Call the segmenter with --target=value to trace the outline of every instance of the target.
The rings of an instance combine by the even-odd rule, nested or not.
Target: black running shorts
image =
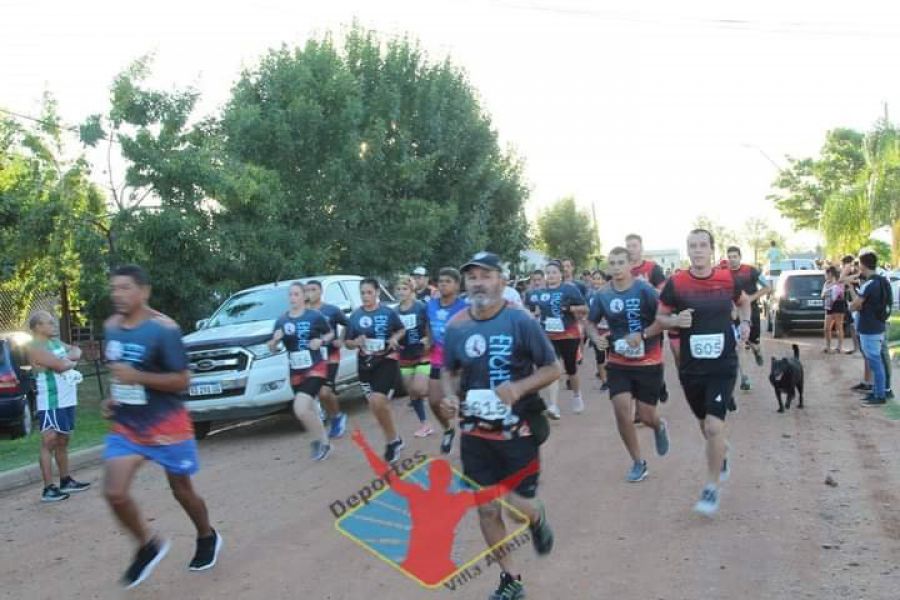
[[[528,466],[533,460],[539,460],[539,450],[534,436],[527,436],[501,440],[487,439],[474,435],[462,433],[460,445],[461,459],[465,476],[481,486],[490,486],[498,483]],[[539,473],[535,473],[525,478],[513,491],[524,498],[534,498],[537,491]]]
[[[687,375],[680,375],[680,379],[686,398],[693,413],[697,419],[702,420],[709,415],[724,420],[727,412],[735,409],[733,394],[736,381],[736,375],[709,375],[705,376]]]
[[[577,373],[578,353],[581,340],[577,338],[573,339],[565,339],[551,340],[557,355],[562,361],[567,375],[574,375]]]
[[[392,359],[382,358],[371,362],[364,360],[360,357],[358,364],[358,372],[359,380],[367,399],[373,394],[382,394],[391,399],[400,376],[398,362]]]
[[[607,380],[611,399],[619,394],[630,393],[634,398],[643,403],[654,406],[658,404],[663,384],[663,370],[662,365],[656,365],[637,367],[622,367],[611,363],[607,367]]]
[[[298,379],[292,378],[292,389],[295,395],[300,393],[316,398],[325,382],[324,378],[314,376]]]

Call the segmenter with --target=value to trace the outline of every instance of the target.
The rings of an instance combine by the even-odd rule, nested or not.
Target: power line
[[[663,15],[659,17],[638,13],[629,13],[568,6],[553,6],[535,3],[523,3],[506,0],[488,0],[493,4],[501,7],[519,10],[549,13],[564,16],[588,17],[600,20],[656,25],[699,25],[705,27],[731,31],[831,37],[886,37],[895,38],[900,36],[900,28],[888,29],[882,28],[873,23],[861,24],[861,28],[849,29],[843,24],[795,21],[768,23],[757,20],[734,18],[681,17],[674,15]]]

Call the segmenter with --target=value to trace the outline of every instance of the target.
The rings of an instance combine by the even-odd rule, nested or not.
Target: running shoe
[[[136,587],[148,578],[159,563],[165,556],[169,550],[170,543],[167,541],[161,543],[155,539],[151,539],[149,542],[138,550],[133,561],[122,578],[122,585],[129,589]]]
[[[862,382],[850,388],[852,391],[864,393],[871,392],[874,385]]]
[[[332,448],[330,444],[319,440],[315,440],[311,442],[311,459],[318,462],[326,459],[330,453]]]
[[[751,349],[754,355],[756,363],[760,367],[764,365],[764,362],[761,350],[758,346],[750,345]]]
[[[384,458],[387,463],[395,463],[399,458],[399,453],[405,446],[403,439],[398,437],[397,439],[387,444],[385,449]]]
[[[861,401],[861,405],[865,407],[869,407],[884,406],[887,401],[884,397],[879,398],[874,395],[870,393]]]
[[[547,521],[545,507],[541,502],[539,516],[537,521],[529,524],[533,545],[537,554],[543,556],[549,554],[552,550],[554,543],[554,535]]]
[[[489,600],[520,600],[525,598],[525,592],[523,584],[521,582],[521,575],[514,578],[506,572],[502,572],[499,587],[489,596]]]
[[[702,490],[700,500],[694,505],[694,511],[705,516],[710,517],[714,515],[719,510],[719,490],[714,486],[708,485]]]
[[[607,391],[609,390],[609,386],[607,382],[605,381],[603,381],[600,386],[599,389],[599,391],[604,392],[602,391]]]
[[[545,412],[546,416],[553,420],[561,420],[561,414],[558,405],[553,405],[548,407]]]
[[[573,396],[572,401],[572,410],[574,414],[580,414],[584,412],[585,408],[584,400],[580,394]]]
[[[751,389],[751,384],[748,376],[745,375],[741,377],[740,389],[743,391],[750,391]]]
[[[46,502],[46,503],[62,501],[68,499],[70,495],[61,491],[55,484],[50,484],[43,489],[41,498],[41,502]]]
[[[348,418],[347,413],[340,412],[331,420],[330,427],[328,434],[328,437],[332,439],[343,437],[345,435]]]
[[[642,481],[647,477],[649,472],[646,460],[644,460],[634,462],[632,467],[626,477],[626,482],[635,483]]]
[[[445,455],[450,453],[452,448],[453,443],[455,436],[455,429],[451,428],[445,430],[442,437],[440,448],[440,452]]]
[[[660,389],[659,400],[662,404],[663,403],[667,402],[669,398],[669,393],[666,385],[664,381]]]
[[[413,433],[415,437],[423,438],[432,435],[434,431],[433,427],[428,423],[423,423],[419,429]]]
[[[730,461],[730,453],[731,447],[726,441],[726,446],[725,455],[719,477],[720,484],[726,482],[730,479],[731,472]]]
[[[91,487],[91,483],[86,483],[78,482],[71,477],[67,477],[61,480],[60,485],[60,491],[64,493],[75,493],[87,490]]]
[[[670,442],[667,427],[667,423],[664,419],[660,419],[660,426],[654,433],[657,454],[661,456],[668,454]]]
[[[194,571],[201,571],[209,569],[215,566],[220,551],[222,546],[222,537],[217,531],[213,529],[212,535],[197,539],[195,554],[189,565],[189,570]]]

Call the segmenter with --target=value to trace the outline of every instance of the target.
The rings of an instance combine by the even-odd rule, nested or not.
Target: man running
[[[390,401],[393,396],[395,386],[399,378],[398,355],[401,340],[405,333],[403,322],[395,311],[380,304],[381,285],[375,278],[366,278],[359,283],[362,305],[351,314],[347,330],[345,344],[348,349],[356,349],[358,353],[357,359],[358,377],[367,399],[370,410],[376,418],[385,436],[386,446],[384,457],[389,464],[398,460],[400,450],[404,449],[404,442],[397,431],[391,411]]]
[[[308,308],[320,312],[325,318],[334,334],[334,338],[327,346],[327,350],[323,350],[323,356],[327,351],[327,372],[325,382],[319,392],[319,398],[327,414],[330,426],[328,433],[329,439],[340,438],[345,434],[348,416],[340,408],[336,391],[336,379],[339,368],[344,335],[348,322],[346,315],[341,308],[322,301],[322,283],[316,280],[310,280],[304,286]]]
[[[558,261],[551,261],[545,266],[546,280],[546,287],[541,290],[533,291],[526,296],[526,305],[538,318],[547,335],[550,339],[563,366],[573,393],[572,410],[576,415],[584,412],[584,404],[580,391],[580,381],[577,375],[579,349],[581,341],[580,319],[587,315],[586,300],[576,286],[562,282],[562,264]],[[557,401],[559,386],[558,382],[552,382],[548,390],[549,405],[546,412],[552,419],[557,420],[561,417]]]
[[[537,269],[532,272],[530,276],[529,281],[528,291],[538,290],[543,288],[545,285],[545,274],[543,270]]]
[[[502,298],[503,282],[499,256],[482,251],[462,267],[471,304],[467,311],[457,316],[447,328],[444,368],[442,374],[445,410],[451,415],[459,414],[461,419],[461,457],[464,474],[480,486],[490,486],[500,483],[539,460],[539,445],[548,428],[541,413],[544,407],[537,391],[560,377],[560,370],[552,347],[537,322],[524,311],[509,307]],[[528,517],[534,547],[539,555],[547,555],[553,548],[553,533],[547,521],[543,505],[536,498],[539,473],[533,473],[520,482],[505,500]],[[481,529],[487,545],[493,548],[508,536],[498,501],[478,506]],[[511,557],[508,553],[497,560],[502,569],[500,584],[490,599],[513,600],[524,598],[525,594],[520,575],[513,575]]]
[[[763,366],[763,359],[760,347],[761,321],[761,314],[758,300],[769,293],[771,289],[759,270],[752,266],[741,263],[742,255],[740,248],[736,246],[729,246],[727,250],[728,267],[738,289],[747,294],[751,307],[751,325],[749,341],[749,345],[753,353],[758,366]],[[744,373],[740,361],[740,352],[738,352],[740,379],[741,377],[740,389],[748,392],[751,388],[749,376]]]
[[[662,345],[661,328],[655,325],[658,301],[657,292],[648,282],[633,279],[627,249],[617,246],[610,251],[607,265],[612,282],[594,296],[588,321],[594,326],[586,328],[597,348],[610,349],[607,370],[611,398],[620,435],[632,460],[632,466],[626,477],[627,482],[640,482],[648,476],[647,462],[642,456],[633,418],[636,403],[639,417],[643,423],[654,430],[657,455],[664,456],[669,450],[669,438],[665,421],[658,416],[656,408],[662,384]],[[605,318],[610,333],[602,337],[597,331],[597,327]]]
[[[104,400],[101,407],[103,415],[113,421],[111,433],[106,437],[104,485],[105,497],[117,519],[138,542],[139,549],[121,581],[125,587],[132,588],[144,582],[169,550],[170,543],[151,534],[129,492],[134,476],[145,461],[150,460],[163,467],[173,494],[192,521],[197,531],[196,551],[188,567],[192,571],[207,570],[215,565],[222,545],[222,537],[211,527],[205,502],[194,490],[191,478],[199,469],[197,451],[191,419],[180,398],[190,383],[190,373],[179,327],[173,320],[147,306],[151,290],[149,279],[141,267],[130,265],[117,268],[111,275],[111,295],[116,314],[105,323],[106,357],[111,377],[110,386],[111,398]]]
[[[416,299],[425,302],[431,299],[433,291],[429,285],[428,276],[428,272],[425,267],[419,266],[414,269],[410,274],[415,286],[415,293]]]
[[[646,281],[658,291],[661,291],[666,280],[663,270],[655,261],[644,259],[642,236],[633,233],[626,236],[626,248],[628,252],[632,275],[635,279],[642,279]],[[680,334],[678,330],[672,330],[667,333],[669,340],[670,350],[677,365],[680,359]],[[660,402],[666,403],[669,395],[664,379],[663,381],[660,396]],[[640,416],[635,413],[634,423],[640,422]]]
[[[294,395],[293,412],[306,431],[316,437],[311,442],[311,456],[314,461],[321,461],[327,458],[331,451],[329,440],[315,406],[316,399],[327,377],[327,355],[322,352],[334,338],[334,334],[326,319],[320,312],[307,308],[304,286],[299,281],[289,285],[289,310],[278,318],[273,327],[273,335],[268,344],[270,351],[275,353],[279,343],[283,343],[288,357],[289,379]]]
[[[582,296],[587,297],[589,289],[587,284],[583,281],[575,277],[575,263],[573,259],[569,258],[564,258],[561,260],[562,276],[562,282],[574,285],[581,292]]]
[[[750,330],[750,304],[746,295],[738,289],[728,271],[713,267],[714,238],[708,230],[694,229],[687,238],[687,248],[691,264],[690,269],[675,273],[666,284],[661,294],[656,321],[658,326],[666,329],[681,328],[685,347],[679,365],[679,376],[686,398],[706,440],[707,480],[694,510],[709,517],[719,509],[719,483],[728,479],[730,472],[728,458],[725,419],[728,410],[734,407],[733,394],[737,373],[737,344],[732,323],[732,313],[736,305],[739,313],[741,341],[747,341]]]
[[[426,310],[431,336],[429,388],[429,404],[443,431],[440,446],[441,454],[450,454],[455,436],[455,430],[450,421],[444,414],[441,405],[443,397],[443,389],[440,383],[444,352],[444,335],[446,326],[455,315],[467,307],[466,301],[459,297],[461,275],[457,269],[450,267],[440,269],[438,280],[439,295],[428,302]]]
[[[33,337],[28,353],[36,386],[37,419],[39,423],[42,436],[39,463],[44,485],[41,498],[41,502],[53,502],[68,499],[71,493],[81,492],[89,488],[91,484],[79,482],[72,478],[69,469],[68,446],[75,427],[78,383],[82,380],[82,374],[74,369],[81,356],[81,349],[63,343],[56,336],[58,322],[48,311],[37,311],[31,315],[28,325]],[[52,463],[55,458],[60,478],[59,488],[52,481]]]

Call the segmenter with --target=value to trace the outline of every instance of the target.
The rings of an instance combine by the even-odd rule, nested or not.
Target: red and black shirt
[[[741,293],[728,270],[715,268],[710,275],[704,278],[698,277],[687,270],[675,273],[667,282],[660,295],[660,305],[669,309],[673,314],[688,309],[694,309],[691,328],[681,330],[682,348],[679,368],[680,374],[693,376],[730,375],[736,373],[737,365],[736,342],[733,327],[732,313],[734,305],[740,299]]]
[[[660,265],[651,260],[644,260],[638,265],[631,267],[632,276],[639,279],[643,279],[659,291],[666,282],[664,273]]]
[[[736,286],[739,290],[750,296],[756,293],[759,288],[759,282],[761,275],[760,271],[754,267],[746,264],[741,264],[738,269],[729,269]]]

